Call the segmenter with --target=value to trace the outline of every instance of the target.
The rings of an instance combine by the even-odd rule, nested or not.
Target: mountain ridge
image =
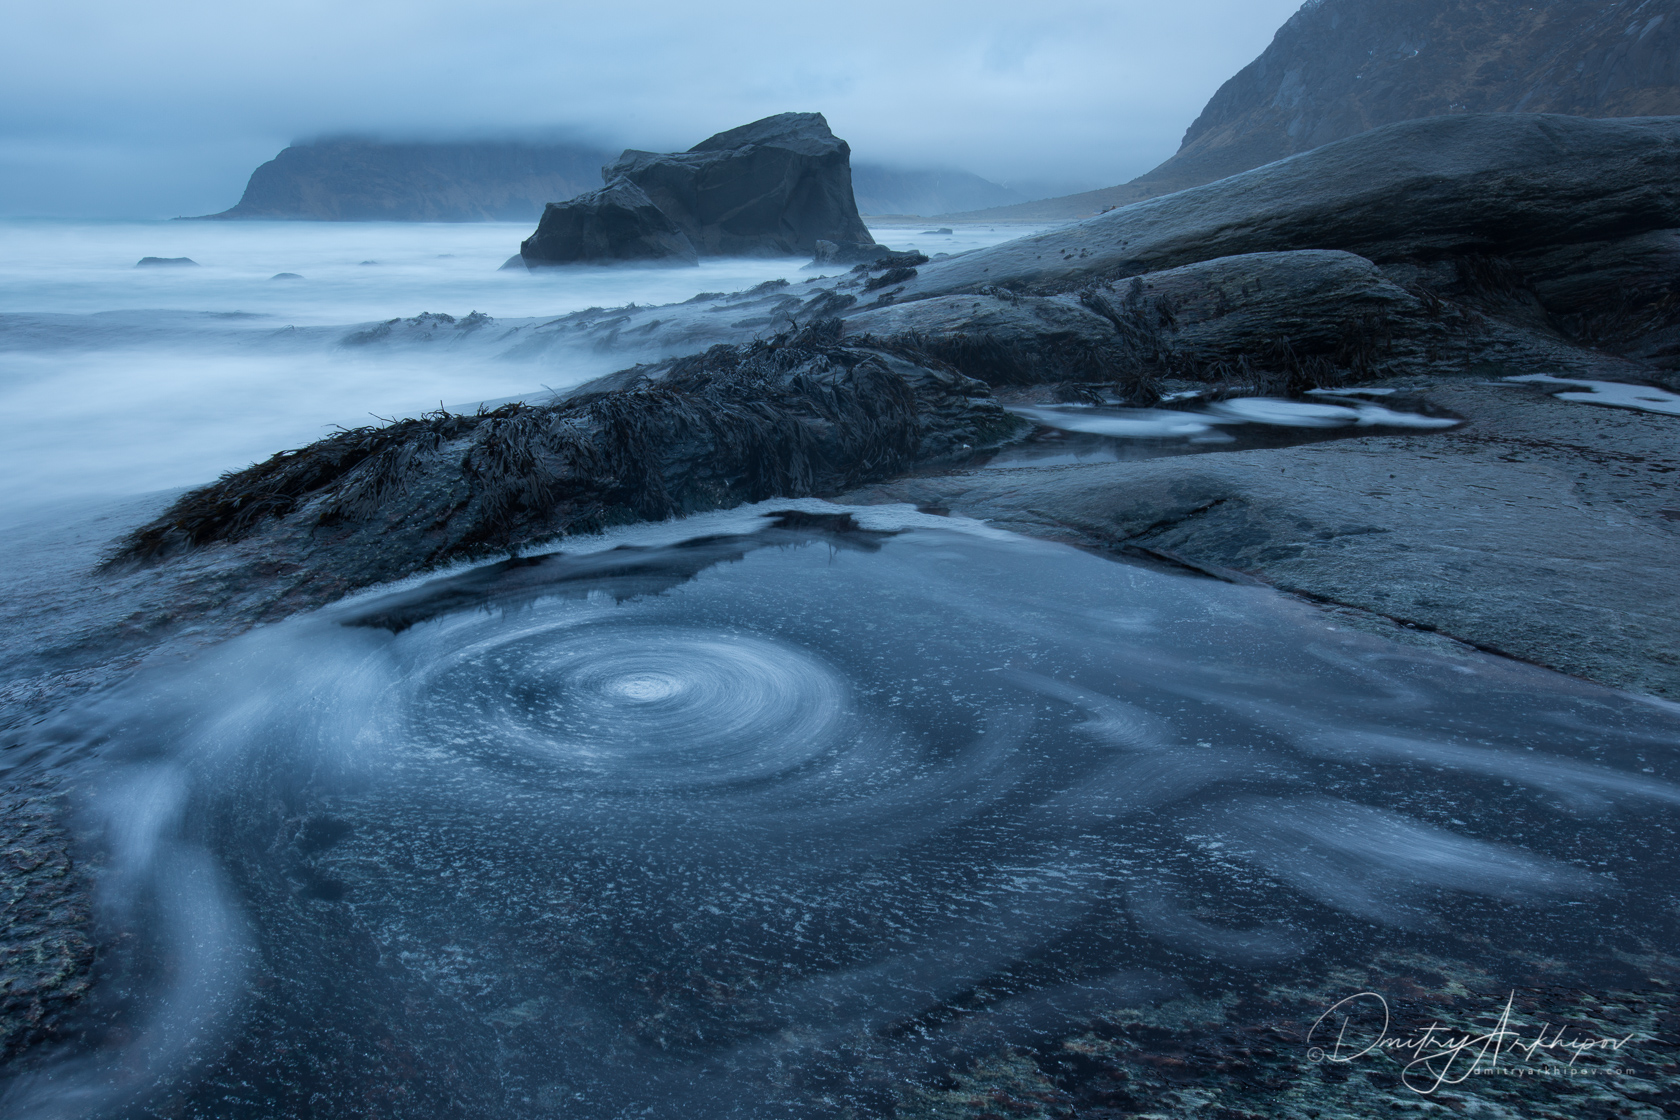
[[[525,141],[424,142],[342,137],[292,144],[253,171],[240,201],[230,209],[192,220],[465,221],[536,221],[548,202],[566,201],[603,186],[602,169],[620,157],[619,151],[578,144]],[[868,214],[936,215],[949,211],[1019,203],[1031,197],[957,168],[917,169],[859,162],[852,168],[859,211]]]
[[[950,215],[961,219],[1076,218],[1217,180],[1401,120],[1462,113],[1529,112],[1603,118],[1680,115],[1680,0],[1558,0],[1541,6],[1509,0],[1310,0],[1282,26],[1264,52],[1222,85],[1188,129],[1176,155],[1128,183],[1059,198]]]

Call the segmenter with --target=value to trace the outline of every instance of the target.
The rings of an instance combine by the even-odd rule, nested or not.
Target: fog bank
[[[1050,0],[1029,10],[993,2],[889,5],[872,0],[835,11],[744,1],[702,7],[655,0],[633,18],[593,5],[502,0],[480,5],[372,0],[348,9],[305,0],[243,10],[189,0],[141,9],[101,0],[67,0],[62,4],[13,9],[0,51],[0,214],[157,218],[218,211],[235,203],[251,170],[293,140],[338,132],[424,138],[537,134],[671,151],[743,122],[784,110],[822,110],[859,160],[914,167],[954,166],[1005,184],[1033,180],[1119,182],[1168,157],[1211,92],[1263,48],[1298,0],[1189,0],[1179,5]]]

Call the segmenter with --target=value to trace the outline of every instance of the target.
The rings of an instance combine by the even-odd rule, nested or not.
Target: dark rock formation
[[[281,272],[272,276],[271,280],[300,280],[304,278],[299,274],[288,272]]]
[[[1180,377],[1287,392],[1375,376],[1508,367],[1511,373],[1562,371],[1614,380],[1645,380],[1680,359],[1680,117],[1595,121],[1533,113],[1433,117],[1385,127],[1258,169],[1039,235],[923,266],[874,305],[850,312],[850,331],[902,339],[990,384],[1069,380],[1111,382],[1142,402],[1151,399],[1153,380]]]
[[[1306,251],[1231,256],[1053,296],[1022,296],[994,288],[984,293],[942,296],[862,311],[847,321],[848,331],[910,345],[994,386],[1073,382],[1113,384],[1136,404],[1154,404],[1156,379],[1169,377],[1211,382],[1239,379],[1252,391],[1287,393],[1339,383],[1345,377],[1422,371],[1465,350],[1452,334],[1454,318],[1386,278],[1369,260],[1342,252]]]
[[[1179,152],[1154,170],[1122,186],[986,212],[991,217],[1078,217],[1216,180],[1398,121],[1442,115],[1493,112],[1553,113],[1592,117],[1632,117],[1680,114],[1680,0],[1561,0],[1537,5],[1519,0],[1318,0],[1306,4],[1283,26],[1265,52],[1222,86],[1187,132]]]
[[[540,215],[546,203],[574,196],[598,184],[598,169],[611,153],[584,146],[509,142],[445,143],[386,143],[362,139],[340,139],[293,145],[254,171],[239,204],[209,219],[300,219],[334,221],[437,221],[532,220]]]
[[[1597,120],[1537,114],[1487,114],[1437,117],[1392,125],[1215,183],[1153,200],[1084,222],[931,265],[909,297],[994,284],[1067,286],[1085,277],[1129,275],[1237,253],[1306,249],[1341,249],[1381,262],[1444,259],[1460,255],[1550,252],[1562,245],[1615,239],[1680,226],[1680,118]]]
[[[858,214],[850,179],[850,146],[833,135],[821,113],[784,113],[714,135],[682,154],[663,156],[629,150],[602,172],[609,178],[622,176],[639,185],[686,232],[701,252],[709,255],[772,256],[814,252],[817,239],[869,243],[873,240]]]
[[[351,589],[451,561],[634,520],[662,518],[772,498],[829,494],[1007,437],[1019,424],[989,399],[984,386],[936,364],[918,363],[891,351],[841,345],[833,320],[802,332],[743,347],[717,346],[700,355],[629,371],[581,388],[553,406],[510,405],[474,416],[443,413],[345,432],[230,475],[185,497],[122,543],[119,560],[152,560],[211,545],[247,542],[252,581],[268,586],[278,565],[288,571],[286,598],[298,605],[325,602]]]
[[[655,261],[674,264],[698,264],[698,253],[689,238],[636,184],[619,177],[604,187],[564,202],[548,204],[534,235],[522,243],[520,256],[528,267],[593,262]]]
[[[684,260],[694,251],[706,256],[776,256],[815,252],[818,240],[869,245],[873,240],[858,214],[851,187],[849,146],[834,136],[820,113],[785,113],[715,135],[684,153],[665,155],[629,150],[602,171],[606,195],[626,200],[613,209],[639,207],[642,193],[691,243],[688,252],[673,243],[669,256]],[[545,210],[542,225],[521,251],[527,263],[566,263],[583,260],[655,259],[639,250],[644,240],[637,234],[630,236],[638,250],[632,257],[612,254],[620,240],[615,233],[593,228],[596,202],[568,209],[565,204]],[[636,193],[624,194],[621,182]]]
[[[198,267],[197,262],[187,257],[167,258],[152,256],[140,258],[135,267]]]
[[[393,344],[410,343],[430,344],[442,341],[457,342],[494,323],[493,317],[474,311],[460,318],[444,313],[424,312],[408,319],[394,318],[344,335],[339,341],[340,345],[348,347],[366,346],[381,343]]]

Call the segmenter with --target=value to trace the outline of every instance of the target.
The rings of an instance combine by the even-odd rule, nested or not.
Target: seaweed
[[[835,492],[904,471],[933,449],[974,442],[1009,425],[979,387],[942,368],[898,368],[882,351],[840,342],[840,323],[828,319],[745,346],[725,345],[616,376],[615,388],[546,405],[512,404],[470,415],[441,412],[336,434],[309,447],[284,452],[181,497],[165,514],[126,537],[107,563],[161,560],[178,551],[247,538],[279,520],[326,545],[374,532],[377,559],[359,561],[377,578],[627,520],[653,519],[771,498]]]
[[[864,285],[864,291],[874,291],[890,286],[904,283],[916,277],[917,273],[916,268],[906,267],[894,267],[868,280]]]

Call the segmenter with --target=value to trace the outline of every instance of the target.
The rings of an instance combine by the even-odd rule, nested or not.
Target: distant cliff
[[[935,216],[953,212],[1009,205],[1032,198],[963,170],[907,170],[867,164],[853,164],[852,180],[858,209],[865,215],[908,215]]]
[[[534,221],[548,202],[568,198],[601,185],[600,168],[617,153],[578,146],[507,142],[439,143],[387,143],[354,138],[293,145],[254,171],[239,204],[208,219],[297,219],[339,221]]]
[[[1220,88],[1187,132],[1179,152],[1155,169],[1125,185],[984,212],[987,217],[1077,217],[1219,179],[1393,122],[1448,114],[1482,112],[1541,112],[1593,117],[1680,115],[1680,0],[1310,0],[1279,30],[1268,49]]]
[[[512,142],[434,143],[389,143],[363,139],[340,139],[292,145],[253,172],[240,203],[207,219],[279,219],[345,221],[535,221],[547,203],[567,200],[603,185],[602,168],[619,153],[582,146]],[[862,164],[852,168],[858,209],[867,214],[936,214],[1012,204],[1030,198],[962,170],[909,170]]]

